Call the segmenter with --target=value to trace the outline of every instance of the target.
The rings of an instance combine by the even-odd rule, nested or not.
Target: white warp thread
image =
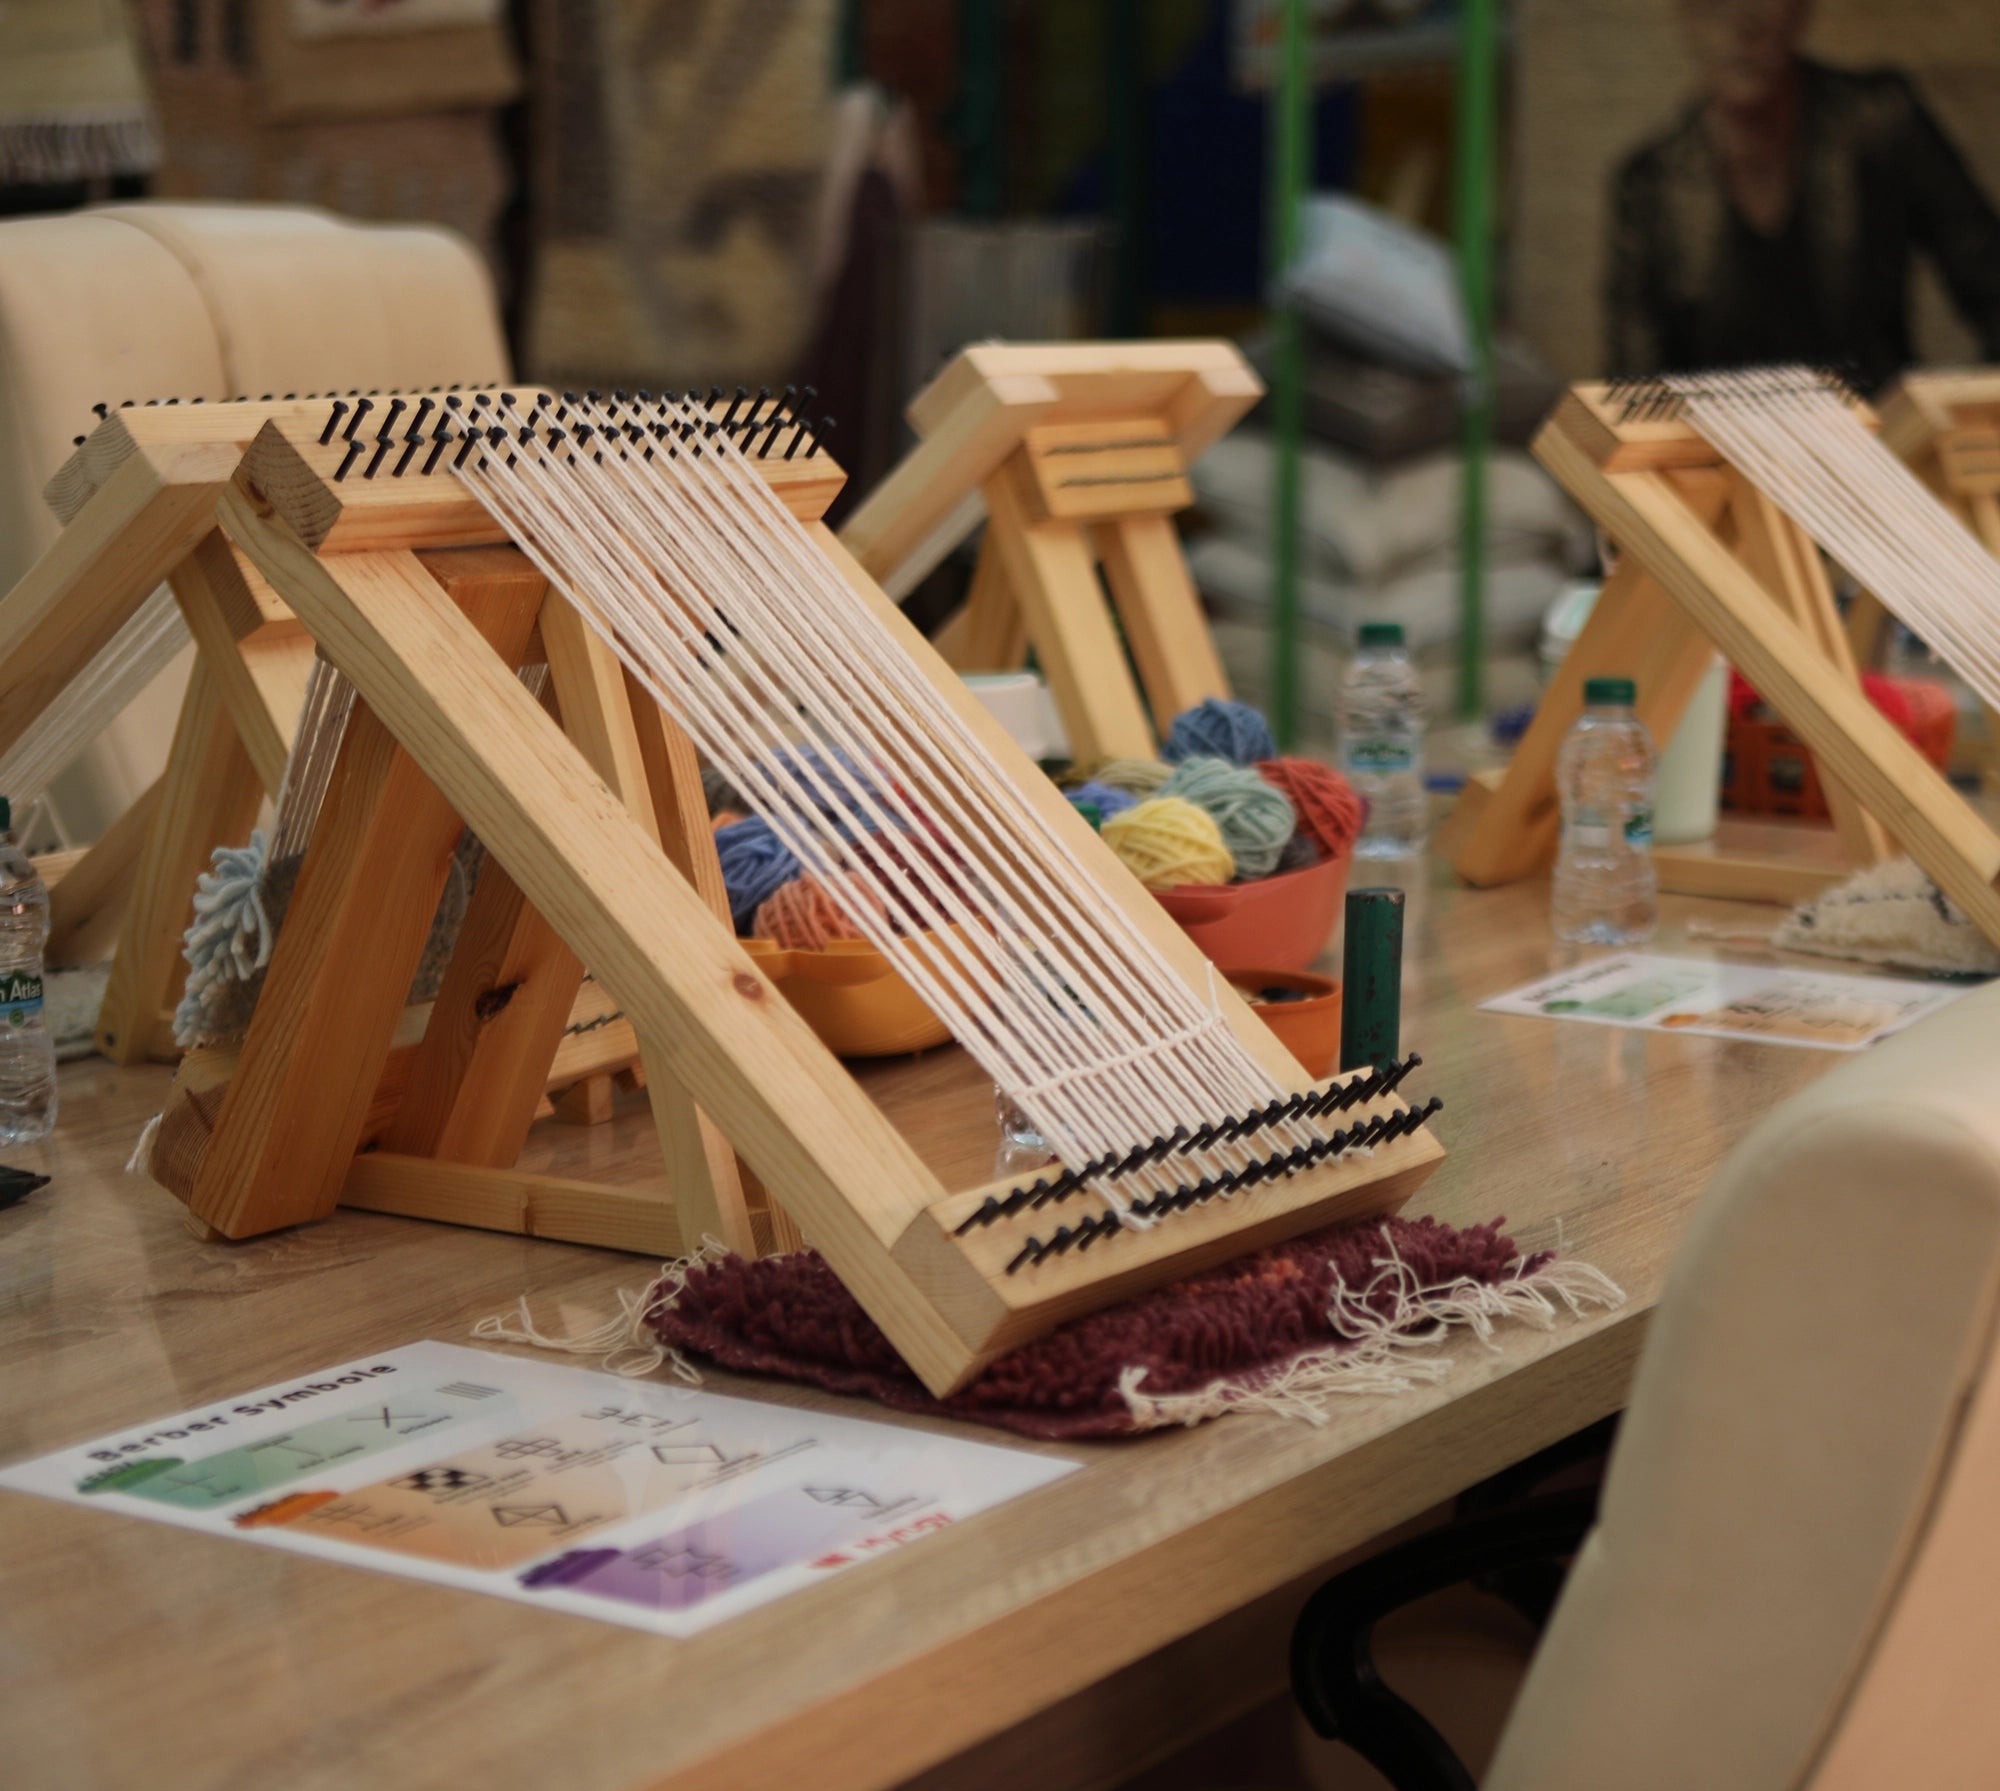
[[[489,428],[489,450],[469,457],[459,476],[809,871],[822,873],[859,933],[876,944],[1073,1168],[1200,1120],[1265,1107],[1284,1092],[1227,1028],[1215,999],[1192,991],[1043,819],[751,463],[693,404],[581,403],[526,417],[506,398],[473,418]],[[1117,1207],[1203,1174],[1243,1169],[1257,1152],[1234,1140],[1173,1164],[1141,1166],[1103,1196]],[[1291,1120],[1264,1130],[1261,1148],[1292,1148],[1325,1135],[1317,1121]]]
[[[1778,368],[1767,372],[1670,378],[1665,383],[1683,399],[1687,419],[1728,461],[1889,610],[1938,652],[1992,706],[2000,706],[2000,562],[1863,423],[1835,389],[1803,368]]]
[[[20,809],[47,790],[56,777],[131,704],[189,642],[190,634],[168,587],[161,585],[44,709],[38,717],[0,757],[0,787]]]

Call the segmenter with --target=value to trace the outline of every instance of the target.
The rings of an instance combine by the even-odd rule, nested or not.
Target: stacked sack
[[[1069,799],[1097,822],[1106,842],[1141,882],[1153,889],[1246,882],[1293,871],[1348,853],[1365,817],[1365,804],[1336,770],[1315,761],[1279,756],[1267,721],[1253,706],[1212,698],[1174,718],[1159,761],[1113,758],[1066,786]]]

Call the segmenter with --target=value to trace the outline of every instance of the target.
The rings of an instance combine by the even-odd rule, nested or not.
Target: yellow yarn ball
[[[1214,818],[1194,804],[1176,796],[1146,800],[1102,823],[1102,838],[1148,889],[1163,889],[1190,884],[1227,884],[1235,875],[1235,864]]]

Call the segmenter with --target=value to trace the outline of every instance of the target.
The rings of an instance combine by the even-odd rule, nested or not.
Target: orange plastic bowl
[[[1305,971],[1325,950],[1341,910],[1352,857],[1343,854],[1302,869],[1252,881],[1225,885],[1184,885],[1154,893],[1167,912],[1220,969],[1275,967],[1292,971]]]
[[[864,940],[838,940],[819,950],[788,950],[769,940],[750,937],[739,942],[832,1052],[841,1057],[868,1057],[903,1054],[930,1048],[948,1040],[950,1031],[873,944]]]
[[[1228,969],[1227,980],[1253,1002],[1257,1014],[1315,1080],[1331,1075],[1339,1055],[1342,1008],[1341,984],[1335,979],[1313,973],[1262,968]],[[1255,998],[1270,989],[1295,990],[1305,995],[1303,1000],[1267,1002]]]

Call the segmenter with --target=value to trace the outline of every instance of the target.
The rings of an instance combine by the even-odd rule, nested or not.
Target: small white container
[[[1039,674],[1026,670],[1010,672],[975,672],[961,675],[968,689],[989,710],[1030,758],[1038,760],[1057,760],[1069,757],[1067,734],[1048,688]]]

